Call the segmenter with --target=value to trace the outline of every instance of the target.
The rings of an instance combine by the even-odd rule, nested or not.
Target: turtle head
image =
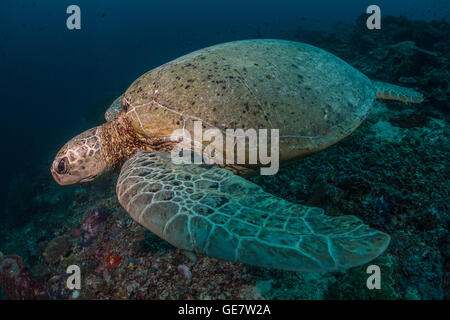
[[[51,172],[56,182],[61,185],[67,185],[84,182],[91,181],[101,174],[108,167],[107,162],[102,154],[101,149],[100,137],[98,135],[99,127],[94,127],[75,137],[65,144],[55,157],[51,167]]]

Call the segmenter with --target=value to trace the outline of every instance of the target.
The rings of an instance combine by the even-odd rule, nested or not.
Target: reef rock
[[[28,300],[36,298],[42,289],[42,284],[31,276],[31,275],[25,267],[22,259],[20,256],[10,255],[0,257],[0,288],[1,286],[7,299],[22,300]]]
[[[50,241],[45,250],[43,254],[47,262],[51,263],[55,263],[59,262],[61,258],[67,256],[67,255],[70,251],[71,247],[71,243],[69,237],[67,236],[59,236]]]

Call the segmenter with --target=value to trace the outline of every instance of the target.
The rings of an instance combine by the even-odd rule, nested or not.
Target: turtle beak
[[[60,174],[56,173],[52,168],[51,171],[51,172],[54,179],[58,184],[62,186],[75,184],[81,182],[90,181],[88,180],[79,179],[78,177],[73,176],[69,174]]]
[[[53,170],[53,166],[50,170],[53,177],[56,182],[61,185],[61,181],[58,174]]]

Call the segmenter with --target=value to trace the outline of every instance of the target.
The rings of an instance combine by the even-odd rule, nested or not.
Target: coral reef
[[[83,246],[88,246],[92,242],[96,235],[101,225],[107,218],[107,214],[108,214],[106,210],[100,208],[100,209],[90,211],[87,217],[84,221],[81,228],[81,234],[83,237]]]

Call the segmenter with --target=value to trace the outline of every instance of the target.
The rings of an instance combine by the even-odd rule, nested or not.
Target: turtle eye
[[[56,169],[57,173],[61,174],[66,173],[67,165],[66,166],[67,162],[67,158],[62,158],[59,162],[57,167]]]

